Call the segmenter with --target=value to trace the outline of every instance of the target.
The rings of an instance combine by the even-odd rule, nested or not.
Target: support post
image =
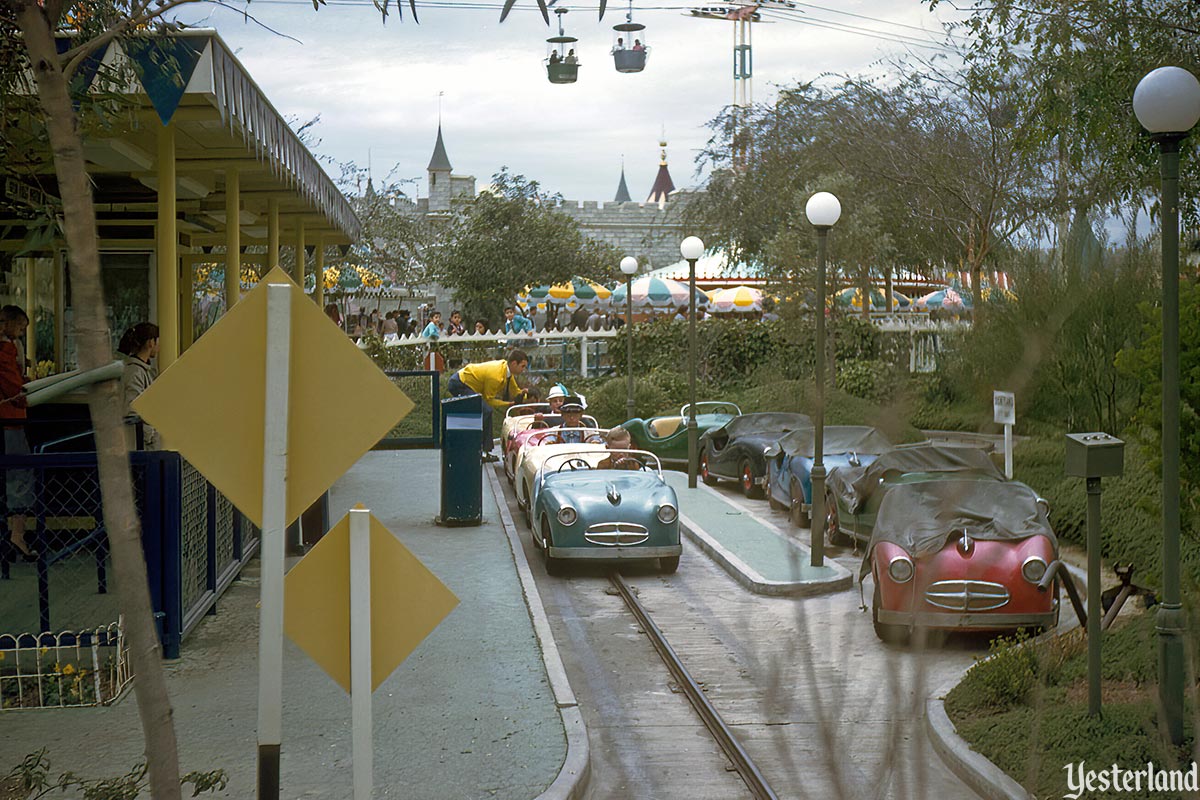
[[[689,304],[688,331],[689,353],[689,409],[687,421],[688,461],[688,488],[697,488],[698,459],[697,425],[695,412],[696,396],[696,291],[695,279],[696,259],[688,259],[689,267]]]
[[[815,375],[817,398],[814,425],[814,459],[810,474],[812,496],[810,520],[810,564],[814,567],[824,567],[824,539],[826,523],[825,496],[826,470],[823,462],[825,361],[825,309],[826,279],[826,251],[829,228],[825,226],[816,226],[818,250],[816,301],[816,352]],[[869,297],[864,301],[869,304]]]
[[[315,236],[314,249],[314,266],[315,280],[314,299],[319,308],[324,309],[325,304],[324,295],[324,282],[325,258],[323,237],[319,234]]]
[[[54,358],[56,371],[62,372],[65,368],[64,341],[63,337],[65,309],[64,281],[65,263],[62,251],[56,246],[54,253],[53,295],[54,311]]]
[[[373,728],[372,709],[370,543],[370,511],[357,508],[350,511],[350,617],[353,797],[357,800],[370,800],[373,788]]]
[[[636,411],[633,368],[633,354],[632,339],[633,335],[632,324],[632,285],[633,275],[628,275],[626,281],[626,314],[625,325],[627,360],[627,419],[634,419]]]
[[[1101,625],[1103,615],[1101,593],[1101,551],[1100,521],[1101,479],[1088,477],[1087,482],[1087,548],[1088,552],[1087,615],[1086,629],[1088,652],[1088,694],[1089,716],[1099,716],[1101,712]]]
[[[1004,431],[1005,465],[1005,474],[1007,479],[1013,480],[1013,426],[1010,424],[1004,424]]]
[[[266,388],[264,455],[259,652],[258,763],[258,800],[278,800],[280,792],[280,772],[282,681],[286,507],[287,440],[289,407],[291,286],[284,284],[268,285],[265,368]]]
[[[580,372],[582,378],[588,378],[589,357],[588,348],[588,338],[586,333],[580,337]]]
[[[158,323],[160,331],[158,365],[160,373],[170,366],[179,357],[178,272],[176,200],[175,126],[171,124],[159,128],[157,138],[157,191],[158,197],[156,231],[156,300]]]
[[[1163,594],[1156,618],[1159,647],[1159,693],[1168,732],[1173,743],[1181,744],[1183,740],[1185,666],[1183,645],[1184,623],[1180,591],[1180,406],[1179,373],[1180,344],[1179,333],[1179,145],[1183,135],[1173,134],[1159,137],[1162,201],[1161,227],[1162,235],[1162,410]]]
[[[295,240],[294,248],[295,252],[295,264],[293,277],[302,290],[305,286],[306,274],[305,228],[303,220],[298,219],[296,223]]]
[[[279,204],[277,199],[271,197],[268,201],[268,249],[266,263],[266,267],[268,271],[280,265],[280,237]]]
[[[36,369],[37,360],[36,339],[36,258],[31,257],[26,259],[26,311],[30,321],[30,328],[26,335],[26,358],[32,367]]]
[[[226,209],[226,239],[225,296],[225,308],[228,312],[240,299],[240,250],[240,172],[235,166],[225,170]]]
[[[180,319],[180,353],[186,352],[194,340],[194,319],[193,310],[195,262],[188,258],[182,258],[178,260],[179,266],[179,275],[178,279],[179,293],[178,299]]]

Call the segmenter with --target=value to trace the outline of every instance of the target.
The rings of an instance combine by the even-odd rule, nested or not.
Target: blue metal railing
[[[96,455],[93,451],[0,456],[0,477],[12,470],[28,470],[34,474],[34,507],[28,511],[33,522],[26,541],[37,552],[34,581],[21,573],[25,565],[12,563],[20,556],[9,540],[7,526],[8,508],[1,510],[4,532],[0,539],[0,636],[30,644],[55,628],[86,631],[116,620],[116,599],[106,598],[110,551],[102,511]],[[216,601],[258,549],[258,531],[177,452],[141,451],[129,454],[135,501],[140,520],[149,587],[165,657],[178,658],[182,641],[203,616],[215,609]],[[82,573],[95,563],[95,591]]]

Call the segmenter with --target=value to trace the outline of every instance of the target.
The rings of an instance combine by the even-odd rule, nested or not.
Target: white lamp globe
[[[827,228],[836,224],[840,217],[841,209],[840,203],[836,196],[828,192],[818,192],[808,199],[805,211],[807,217],[812,225],[821,228]]]
[[[1156,69],[1146,75],[1136,87],[1133,99],[1134,109],[1137,119],[1149,133],[1187,133],[1200,119],[1200,83],[1192,73],[1180,67],[1168,66]]]
[[[622,273],[630,277],[638,272],[638,262],[636,258],[631,256],[627,256],[620,261],[620,269]]]
[[[682,241],[680,247],[680,252],[684,259],[691,261],[697,260],[703,255],[705,247],[701,239],[694,236],[689,236]]]

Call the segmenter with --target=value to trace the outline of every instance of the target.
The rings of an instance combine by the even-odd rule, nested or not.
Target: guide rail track
[[[761,800],[777,800],[777,796],[768,784],[755,763],[734,735],[731,729],[710,702],[699,685],[691,675],[654,621],[619,572],[614,570],[609,573],[609,579],[633,614],[710,733],[727,756],[753,796]]]

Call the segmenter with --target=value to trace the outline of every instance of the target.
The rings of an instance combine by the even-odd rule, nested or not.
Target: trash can
[[[450,398],[442,401],[441,472],[441,510],[436,523],[447,526],[469,526],[482,524],[482,398],[478,395]]]

